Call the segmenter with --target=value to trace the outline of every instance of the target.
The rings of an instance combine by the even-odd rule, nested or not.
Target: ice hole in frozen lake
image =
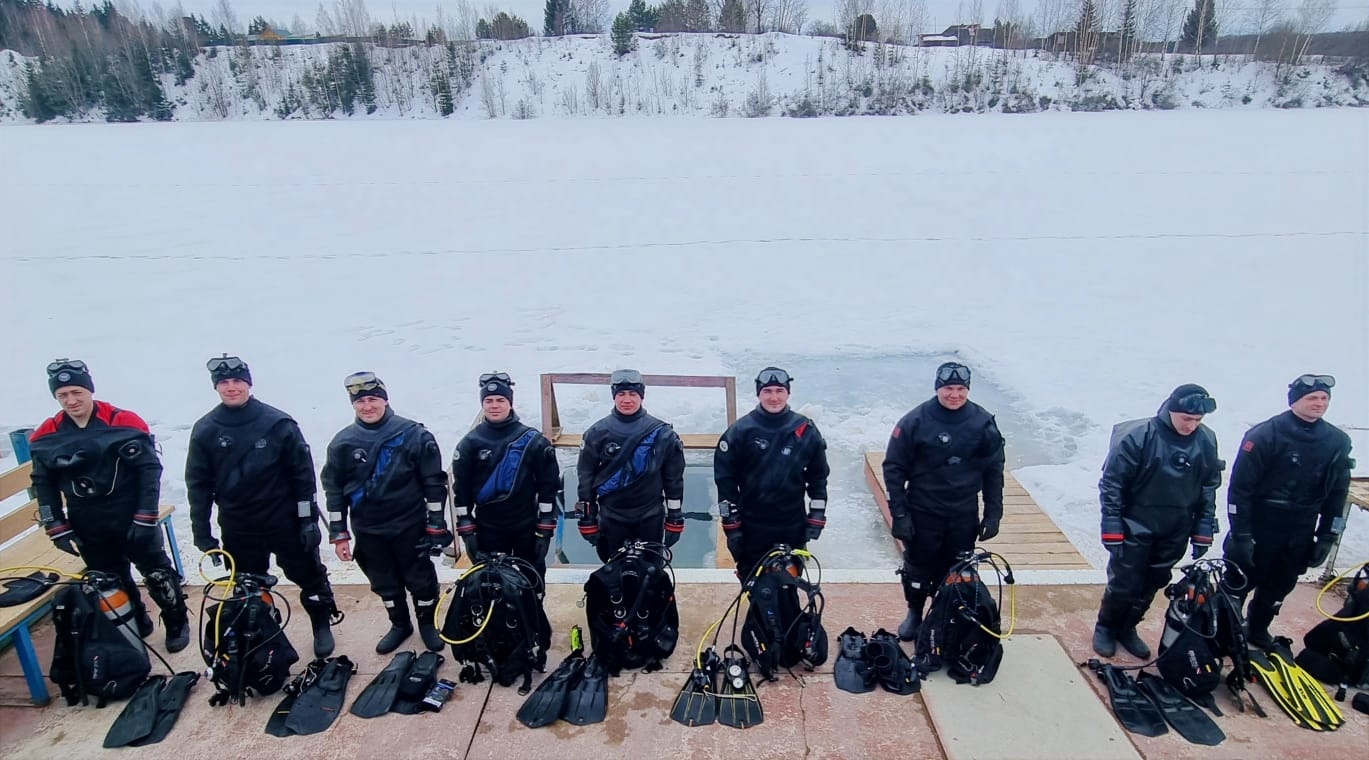
[[[938,364],[955,359],[972,366],[971,399],[993,413],[1007,442],[1007,469],[1064,461],[1073,450],[1073,441],[1059,430],[1064,421],[1030,412],[1019,397],[996,383],[992,367],[979,367],[952,354],[774,355],[751,352],[724,356],[725,370],[737,377],[738,415],[748,413],[755,405],[754,375],[768,365],[783,367],[794,377],[791,401],[793,408],[812,417],[827,440],[830,468],[828,526],[821,539],[810,547],[827,568],[876,568],[895,565],[897,555],[864,477],[864,453],[884,450],[890,428],[905,412],[934,395],[933,378]],[[686,451],[685,503],[686,531],[673,550],[676,568],[717,567],[718,526],[711,451]],[[673,424],[680,433],[720,433],[726,425],[725,403],[721,389],[648,388],[644,405],[650,413]],[[557,386],[558,409],[566,432],[581,432],[612,408],[607,387]],[[598,564],[594,549],[580,538],[573,517],[559,528],[563,558],[573,564]],[[568,512],[575,502],[577,449],[560,449]],[[646,374],[706,372],[635,366]],[[553,555],[548,564],[560,564]]]

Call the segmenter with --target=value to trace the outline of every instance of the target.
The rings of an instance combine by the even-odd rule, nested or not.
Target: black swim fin
[[[1130,732],[1149,737],[1155,737],[1167,733],[1169,729],[1159,708],[1139,691],[1137,682],[1131,675],[1111,664],[1091,661],[1094,671],[1107,688],[1112,710],[1120,724]]]
[[[418,655],[409,669],[398,685],[398,689],[390,711],[398,714],[413,715],[422,711],[421,703],[428,691],[437,681],[437,673],[440,667],[445,661],[445,657],[437,652],[425,651]]]
[[[178,672],[168,679],[158,695],[158,708],[156,718],[151,732],[144,737],[130,743],[129,746],[144,746],[159,743],[167,737],[177,721],[192,688],[199,681],[200,673],[192,671]]]
[[[870,663],[867,655],[868,639],[864,633],[849,627],[838,636],[839,650],[834,666],[834,682],[837,688],[855,694],[867,693],[875,690],[877,683],[877,673]]]
[[[607,713],[607,688],[608,672],[600,662],[596,654],[592,654],[586,659],[578,682],[572,684],[566,695],[565,705],[561,717],[572,724],[583,726],[604,721]]]
[[[36,571],[25,577],[15,577],[7,579],[2,585],[5,590],[0,596],[0,608],[16,606],[32,600],[40,596],[50,588],[60,577],[55,573],[47,573],[40,571]]]
[[[696,660],[695,665],[674,703],[670,716],[672,720],[682,725],[693,727],[713,724],[716,720],[718,698],[717,675],[722,661],[711,646]]]
[[[718,697],[718,723],[736,728],[748,728],[762,723],[764,718],[762,706],[749,675],[749,664],[742,650],[734,644],[730,644],[724,651],[721,664],[721,685]]]
[[[572,651],[539,685],[527,698],[517,713],[517,718],[523,725],[534,728],[550,725],[560,719],[565,709],[569,692],[578,684],[585,667],[586,661],[581,647]]]
[[[294,735],[307,735],[321,733],[331,726],[343,709],[346,696],[346,687],[357,667],[345,656],[329,658],[313,684],[302,692],[295,701],[285,721],[285,728]]]
[[[108,731],[103,743],[104,748],[114,748],[126,746],[149,735],[154,728],[158,712],[158,698],[165,685],[166,677],[161,675],[155,675],[147,678],[140,684]]]
[[[293,734],[286,726],[286,722],[299,696],[313,684],[327,663],[325,659],[314,659],[281,690],[285,695],[274,709],[265,727],[265,733],[283,738]]]
[[[1207,746],[1217,746],[1227,737],[1209,715],[1161,677],[1143,670],[1137,677],[1138,690],[1157,707],[1168,724],[1181,736],[1192,743]]]
[[[416,657],[416,653],[411,650],[397,653],[392,660],[363,690],[357,697],[350,708],[351,713],[362,718],[372,718],[389,713],[395,701],[401,684],[406,677]]]

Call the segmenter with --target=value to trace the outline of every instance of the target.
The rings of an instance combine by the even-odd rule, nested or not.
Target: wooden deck
[[[1007,558],[1015,570],[1092,570],[1092,566],[1080,553],[1012,475],[1005,472],[1004,499],[1004,513],[999,535],[984,545]],[[887,493],[884,481],[882,467],[885,456],[883,452],[872,451],[865,454],[866,479],[887,523],[891,523]]]
[[[703,449],[707,450],[715,448],[722,434],[705,433],[701,434],[686,433],[678,434],[685,448],[693,450]],[[580,448],[583,444],[583,434],[575,433],[559,433],[550,439],[554,446],[560,448]]]
[[[1349,497],[1349,501],[1353,504],[1364,510],[1369,510],[1369,477],[1351,478]]]

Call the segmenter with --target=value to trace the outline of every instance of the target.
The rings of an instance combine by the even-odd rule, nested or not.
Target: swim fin
[[[1279,674],[1288,693],[1301,714],[1311,723],[1320,724],[1320,730],[1333,731],[1341,727],[1345,721],[1343,713],[1327,693],[1320,682],[1297,665],[1289,647],[1293,641],[1285,637],[1276,637],[1274,646],[1267,651],[1267,658]]]
[[[400,685],[407,675],[417,654],[411,650],[397,653],[392,660],[363,690],[357,697],[350,708],[351,713],[361,718],[372,718],[389,713],[395,701]]]
[[[1308,713],[1298,699],[1291,684],[1287,682],[1287,668],[1279,668],[1264,650],[1250,649],[1249,658],[1253,674],[1275,702],[1298,726],[1316,731],[1328,730],[1317,715]]]
[[[917,668],[902,648],[896,635],[880,627],[869,639],[867,646],[867,660],[875,674],[878,684],[886,691],[900,695],[910,695],[920,691],[921,675]]]
[[[440,667],[445,661],[445,657],[439,653],[431,651],[423,651],[413,662],[407,673],[400,681],[397,687],[397,694],[389,711],[399,714],[412,715],[422,711],[421,704],[428,691],[437,681],[437,673]]]
[[[876,689],[877,674],[867,658],[868,639],[864,633],[849,627],[838,636],[839,652],[834,664],[834,682],[837,688],[855,694],[861,694],[870,692]]]
[[[110,727],[103,742],[104,748],[114,748],[126,746],[152,732],[156,721],[158,710],[158,698],[165,684],[166,676],[155,675],[147,678],[140,684],[119,715]]]
[[[572,684],[566,694],[564,708],[561,718],[573,724],[582,726],[605,721],[607,711],[607,687],[608,673],[595,653],[590,655],[585,661],[580,677],[577,682]]]
[[[1189,742],[1206,746],[1216,746],[1225,740],[1226,736],[1209,715],[1161,677],[1142,670],[1136,678],[1138,691],[1151,701],[1173,730]]]
[[[0,594],[0,607],[7,607],[16,606],[32,600],[40,596],[50,588],[60,577],[55,573],[47,573],[40,571],[36,571],[25,577],[13,577],[6,580],[3,584],[4,592]]]
[[[192,671],[178,672],[168,679],[158,695],[158,707],[155,721],[152,730],[143,738],[130,742],[129,746],[144,746],[159,743],[167,737],[177,721],[192,688],[199,681],[200,673]]]
[[[718,722],[731,727],[745,729],[762,723],[764,718],[761,704],[749,675],[749,663],[741,649],[736,644],[729,644],[724,651],[721,662],[721,687],[718,696]]]
[[[671,719],[683,725],[693,727],[713,724],[717,718],[718,689],[716,683],[721,660],[711,646],[698,659],[684,686],[677,696],[670,715]]]
[[[345,655],[329,658],[314,683],[299,694],[288,714],[284,726],[293,735],[307,735],[321,733],[330,727],[344,707],[347,683],[357,668]]]
[[[314,659],[281,690],[285,695],[274,709],[265,727],[265,733],[280,737],[289,737],[293,733],[286,727],[286,723],[297,700],[304,690],[310,688],[328,662],[323,659]]]
[[[522,724],[531,728],[545,727],[560,719],[566,706],[568,693],[579,682],[586,663],[582,648],[576,648],[549,674],[527,698],[517,713],[517,718]]]
[[[1091,661],[1090,665],[1108,690],[1112,711],[1121,725],[1129,731],[1143,736],[1154,737],[1167,733],[1169,729],[1161,710],[1140,692],[1136,680],[1126,672],[1109,663]]]

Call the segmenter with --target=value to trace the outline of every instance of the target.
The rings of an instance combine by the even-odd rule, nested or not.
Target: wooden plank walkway
[[[1360,508],[1365,510],[1369,510],[1369,477],[1351,478],[1349,497],[1349,501]]]
[[[984,545],[1007,558],[1015,570],[1027,569],[1040,570],[1089,570],[1093,568],[1011,473],[1005,472],[1004,497],[1004,513],[999,535]],[[887,524],[891,523],[887,492],[884,482],[882,467],[885,456],[883,452],[871,451],[865,453],[865,469],[867,481]]]

